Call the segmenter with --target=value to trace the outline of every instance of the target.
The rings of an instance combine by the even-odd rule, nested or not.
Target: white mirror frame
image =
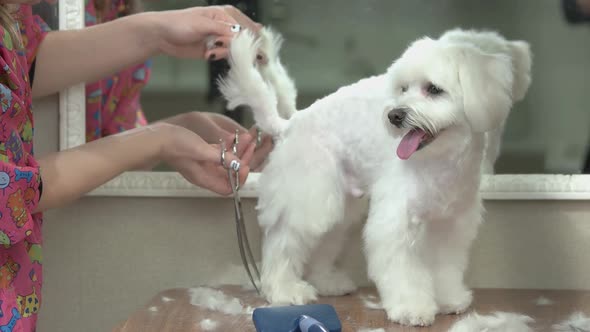
[[[489,200],[590,200],[590,175],[517,174],[483,176],[480,190],[483,198]],[[146,197],[221,197],[209,191],[196,187],[175,172],[144,172],[136,171],[123,174],[90,193],[89,196],[123,196]],[[60,109],[60,150],[71,148],[85,143],[85,85],[78,85],[70,88],[60,93],[59,105]],[[60,30],[77,29],[84,27],[84,0],[59,0],[59,14]],[[254,173],[250,175],[246,184],[241,190],[241,197],[257,197],[257,186],[259,175]]]

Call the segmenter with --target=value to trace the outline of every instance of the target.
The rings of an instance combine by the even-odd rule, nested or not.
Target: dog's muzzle
[[[396,127],[401,128],[403,127],[403,123],[406,118],[409,108],[405,107],[401,107],[391,110],[388,114],[388,118],[391,124],[395,125]]]

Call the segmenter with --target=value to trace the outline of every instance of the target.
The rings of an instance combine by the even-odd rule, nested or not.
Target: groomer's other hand
[[[222,195],[228,195],[232,193],[228,177],[228,172],[221,164],[221,149],[219,144],[208,144],[192,131],[181,127],[175,127],[164,147],[162,152],[162,157],[165,162],[171,166],[190,182],[201,187],[205,188]],[[231,152],[231,142],[227,147],[228,150],[225,155],[225,161],[228,166],[233,159],[239,161],[241,165],[239,172],[239,182],[243,185],[246,180],[250,170],[248,166],[252,157],[255,146],[251,140],[246,140],[240,143],[241,147],[236,157]]]
[[[251,20],[237,9],[231,6],[208,6],[206,7],[195,7],[186,9],[160,12],[152,14],[152,18],[157,22],[159,34],[159,48],[163,54],[184,58],[202,58],[210,60],[218,60],[227,57],[231,40],[236,32],[232,31],[231,26],[238,24],[242,27],[256,31],[260,30],[261,25]],[[208,45],[209,36],[213,41]]]
[[[268,156],[274,147],[274,144],[270,135],[264,134],[262,136],[261,143],[255,150],[251,161],[249,165],[250,169],[254,172],[258,172],[262,171],[263,166],[264,166]],[[254,142],[256,142],[256,138],[257,134],[256,127],[252,127],[249,132],[254,138]]]

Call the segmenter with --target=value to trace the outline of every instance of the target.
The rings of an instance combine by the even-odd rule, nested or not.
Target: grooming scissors
[[[226,151],[225,143],[221,140],[221,164],[228,172],[228,176],[233,195],[236,226],[237,236],[241,259],[245,269],[251,282],[258,294],[261,294],[250,270],[250,263],[253,268],[258,280],[260,280],[260,274],[251,250],[244,221],[242,206],[239,194],[240,185],[239,182],[239,175],[240,163],[234,160],[228,165],[226,164],[225,155]],[[237,156],[237,152],[239,141],[239,132],[237,129],[236,131],[232,147],[233,156]],[[251,263],[247,262],[249,258]]]

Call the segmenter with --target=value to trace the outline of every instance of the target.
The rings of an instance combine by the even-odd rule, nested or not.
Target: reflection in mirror
[[[532,0],[508,0],[486,1],[458,0],[433,1],[385,0],[357,1],[352,0],[300,1],[274,0],[208,1],[195,2],[190,0],[152,1],[142,3],[143,10],[161,10],[185,8],[196,5],[232,4],[263,24],[272,26],[284,35],[285,41],[282,51],[282,61],[288,69],[298,88],[298,109],[304,108],[317,99],[344,85],[350,84],[364,77],[382,73],[410,42],[421,36],[437,37],[446,30],[457,27],[495,30],[510,39],[521,39],[530,43],[534,57],[532,84],[525,100],[515,105],[506,125],[502,141],[502,151],[496,165],[496,173],[581,173],[589,147],[590,108],[585,98],[590,81],[590,27],[582,17],[583,7],[573,16],[574,1]],[[196,60],[181,60],[162,56],[132,69],[129,75],[132,84],[127,94],[143,91],[128,102],[143,113],[149,122],[158,121],[176,116],[182,124],[189,125],[193,119],[204,114],[190,111],[208,112],[227,116],[248,129],[252,124],[251,115],[243,110],[227,113],[214,82],[227,68],[224,61],[210,63]],[[130,10],[109,15],[86,15],[88,25],[138,10],[139,6],[129,4]],[[89,137],[108,134],[108,129],[97,127],[88,131]],[[106,97],[89,90],[89,104]],[[105,100],[110,107],[123,104],[124,99]],[[143,116],[137,116],[137,125],[143,122]],[[87,113],[88,121],[92,121],[92,113]]]
[[[46,0],[32,6],[33,14],[38,15],[43,19],[52,30],[59,30],[59,9],[57,0]]]

